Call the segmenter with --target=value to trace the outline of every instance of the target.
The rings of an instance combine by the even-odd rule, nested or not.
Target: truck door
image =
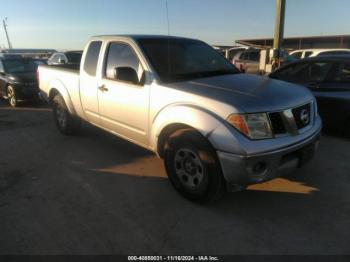
[[[103,127],[139,144],[147,145],[149,98],[149,85],[144,85],[140,83],[144,77],[144,68],[138,56],[133,48],[128,44],[121,42],[112,42],[107,46],[104,64],[102,71],[102,76],[98,93],[101,122]],[[125,72],[122,74],[130,76],[130,71],[136,80],[134,82],[124,81],[121,75],[117,76],[119,70]]]
[[[85,53],[85,56],[80,76],[80,94],[82,106],[85,116],[90,123],[100,124],[99,110],[98,103],[98,80],[96,76],[97,67],[99,59],[102,43],[101,41],[91,41]]]

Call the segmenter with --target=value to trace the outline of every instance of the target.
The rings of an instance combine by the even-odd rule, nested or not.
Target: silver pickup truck
[[[311,92],[300,86],[259,76],[239,74],[236,68],[213,49],[202,41],[177,37],[132,35],[134,36],[100,36],[91,38],[83,53],[80,68],[57,66],[39,66],[38,72],[41,94],[53,107],[54,119],[59,130],[67,136],[77,133],[83,120],[152,151],[163,159],[169,179],[177,191],[187,198],[202,203],[214,200],[227,190],[232,191],[243,189],[248,185],[273,179],[285,172],[300,167],[312,158],[317,148],[322,124],[318,114],[316,101]]]

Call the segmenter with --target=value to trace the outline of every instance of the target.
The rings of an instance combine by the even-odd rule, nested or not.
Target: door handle
[[[103,92],[107,92],[109,89],[105,87],[104,83],[103,85],[99,86],[98,89]]]

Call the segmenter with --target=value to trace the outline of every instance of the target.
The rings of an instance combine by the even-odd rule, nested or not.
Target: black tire
[[[164,162],[169,179],[174,187],[181,195],[190,200],[201,204],[205,204],[214,202],[217,200],[226,192],[225,181],[223,177],[221,167],[215,151],[207,139],[194,130],[190,129],[178,130],[170,136],[165,146]]]
[[[18,105],[18,103],[16,91],[14,87],[10,86],[9,85],[6,89],[6,95],[9,103],[11,107],[17,107]]]
[[[53,99],[52,103],[54,118],[56,125],[61,133],[68,136],[78,134],[81,128],[81,120],[78,118],[71,115],[62,96],[58,93]]]

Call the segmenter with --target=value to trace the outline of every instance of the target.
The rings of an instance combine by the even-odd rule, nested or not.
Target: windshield
[[[146,38],[138,40],[138,41],[145,54],[163,82],[172,82],[219,75],[238,73],[238,70],[221,55],[211,47],[203,42],[197,40],[169,38],[158,39],[152,38]]]
[[[10,74],[14,73],[29,72],[34,72],[36,71],[38,66],[37,65],[33,60],[25,59],[13,59],[9,60],[5,60],[3,61],[5,69],[6,72]]]
[[[77,64],[81,62],[81,60],[82,54],[80,53],[66,53],[66,57],[68,58],[68,63],[72,63]]]

